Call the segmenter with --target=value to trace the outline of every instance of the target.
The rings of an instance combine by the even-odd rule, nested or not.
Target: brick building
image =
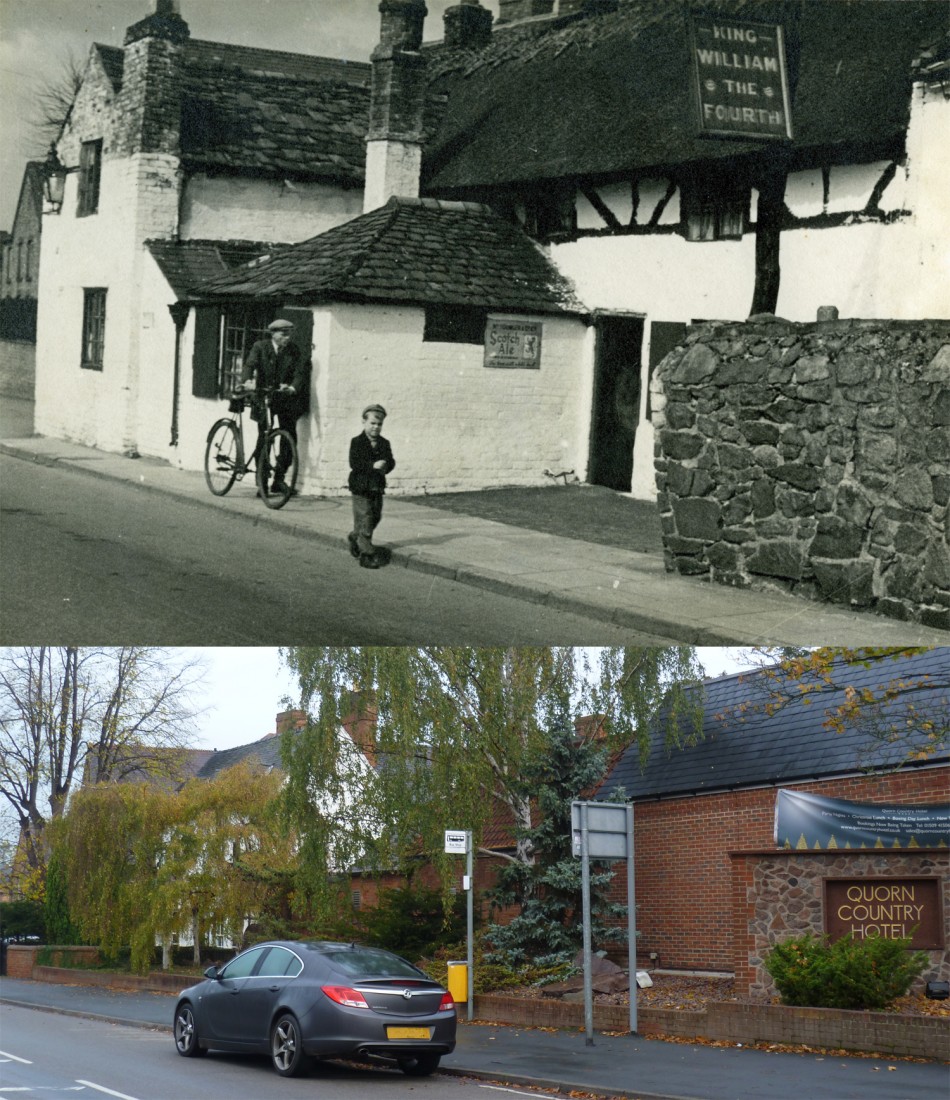
[[[597,795],[605,798],[620,786],[634,806],[638,954],[645,963],[667,967],[732,972],[752,988],[767,989],[770,982],[758,963],[768,944],[803,931],[824,932],[824,885],[832,879],[938,879],[942,945],[931,956],[944,977],[950,972],[950,862],[945,819],[950,810],[950,649],[938,648],[914,656],[834,670],[829,684],[818,677],[803,677],[804,690],[765,670],[705,681],[703,738],[694,745],[668,754],[657,740],[642,771],[634,747],[619,760]],[[847,846],[844,830],[829,843],[807,845],[778,835],[778,792],[800,792],[866,806],[943,807],[943,835],[934,848],[915,842]],[[884,702],[836,729],[831,721],[850,697],[867,689]],[[936,734],[928,752],[915,758],[914,749],[928,745],[925,722],[934,721]],[[623,878],[615,887],[623,900]]]
[[[294,307],[303,344],[313,317],[315,401],[300,430],[305,492],[342,491],[340,472],[320,451],[322,440],[339,438],[364,392],[392,389],[420,447],[413,481],[393,480],[393,491],[548,483],[545,468],[573,469],[579,478],[650,497],[654,491],[649,373],[694,318],[743,318],[780,247],[781,276],[774,308],[791,319],[812,320],[818,305],[835,304],[849,316],[913,318],[948,314],[940,254],[949,231],[939,183],[946,172],[946,8],[935,0],[845,5],[726,0],[712,7],[730,33],[746,33],[743,19],[785,28],[793,137],[776,141],[697,133],[688,6],[677,0],[502,0],[499,19],[471,0],[446,11],[444,41],[422,45],[422,0],[386,0],[371,66],[192,41],[174,0],[158,0],[156,13],[128,30],[124,49],[96,47],[59,149],[72,168],[63,215],[49,219],[51,286],[41,301],[37,430],[200,468],[206,434],[249,341],[273,313]],[[329,321],[309,287],[286,280],[278,246],[308,241],[295,263],[317,262],[331,245],[309,243],[322,232],[379,209],[391,196],[480,204],[519,227],[540,246],[559,287],[571,283],[586,329],[486,285],[449,298],[437,262],[389,254],[389,272],[372,291],[332,288],[348,307]],[[479,463],[453,480],[435,440],[423,433],[429,408],[448,397],[476,410]],[[558,421],[557,462],[528,448],[514,467],[503,440],[541,392]],[[515,320],[510,347],[542,349],[531,370],[485,371],[495,312]],[[271,256],[279,279],[271,286],[263,275],[208,284],[253,256]],[[75,333],[80,365],[61,354],[63,333]],[[293,144],[269,140],[272,119],[296,134]],[[435,305],[455,307],[447,324],[428,324]],[[218,304],[214,322],[193,304]]]

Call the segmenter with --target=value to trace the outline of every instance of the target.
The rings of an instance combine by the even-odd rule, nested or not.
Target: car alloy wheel
[[[174,1027],[174,1033],[177,1052],[184,1057],[193,1057],[202,1055],[207,1052],[199,1044],[193,1012],[190,1004],[185,1003],[176,1012]]]
[[[287,1077],[298,1075],[304,1069],[305,1057],[301,1041],[298,1022],[291,1014],[285,1014],[278,1019],[273,1028],[271,1039],[271,1051],[273,1066],[279,1075]]]

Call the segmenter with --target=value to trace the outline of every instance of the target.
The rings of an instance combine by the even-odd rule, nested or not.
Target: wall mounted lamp
[[[44,196],[50,208],[49,212],[58,214],[61,210],[64,197],[66,178],[69,173],[78,170],[74,168],[68,168],[60,161],[56,150],[55,143],[51,143],[50,148],[41,168],[44,182]]]

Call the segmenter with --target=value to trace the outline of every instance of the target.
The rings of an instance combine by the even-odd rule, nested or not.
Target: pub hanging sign
[[[719,18],[713,15],[694,13],[690,22],[693,93],[698,110],[699,135],[750,139],[789,140],[793,137],[784,36],[782,26]]]
[[[542,322],[507,316],[488,316],[485,332],[484,366],[488,367],[540,369]]]

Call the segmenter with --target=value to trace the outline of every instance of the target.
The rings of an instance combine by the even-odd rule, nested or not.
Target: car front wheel
[[[437,1070],[440,1060],[440,1056],[435,1054],[423,1054],[409,1058],[402,1058],[398,1060],[399,1067],[404,1074],[411,1076],[429,1076]]]
[[[191,1005],[187,1002],[177,1007],[174,1024],[174,1034],[177,1052],[184,1057],[194,1057],[203,1055],[207,1052],[199,1043],[193,1011]]]
[[[271,1038],[271,1055],[274,1068],[279,1075],[286,1077],[296,1076],[303,1072],[306,1060],[302,1044],[298,1022],[294,1016],[286,1014],[278,1019],[273,1028]]]

